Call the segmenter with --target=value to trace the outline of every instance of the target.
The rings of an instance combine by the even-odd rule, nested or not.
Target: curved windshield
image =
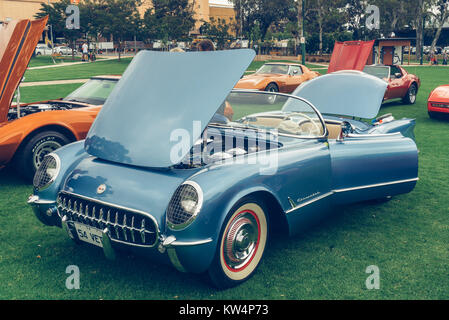
[[[321,117],[314,107],[308,103],[296,97],[287,95],[277,94],[271,94],[263,92],[233,91],[226,100],[212,119],[211,124],[235,128],[256,129],[274,132],[281,134],[293,135],[301,137],[322,137],[325,132],[324,126]]]
[[[100,79],[91,79],[79,88],[64,98],[65,101],[69,101],[85,103],[95,105],[103,105],[111,92],[114,88],[118,80]]]
[[[390,76],[390,67],[386,66],[365,66],[363,72],[364,72],[371,75],[381,79],[384,80],[389,78]]]
[[[289,68],[288,65],[272,64],[266,64],[262,66],[256,73],[261,74],[287,74]]]

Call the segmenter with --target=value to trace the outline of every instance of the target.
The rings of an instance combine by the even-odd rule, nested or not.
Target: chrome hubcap
[[[234,269],[238,269],[247,264],[253,257],[256,251],[259,238],[258,224],[256,219],[251,213],[243,213],[235,218],[233,222],[228,229],[226,236],[226,240],[224,248],[224,257],[227,265]]]
[[[48,141],[39,145],[34,153],[33,158],[33,164],[36,169],[40,166],[43,160],[46,155],[63,146],[57,142],[53,141]]]
[[[413,102],[415,101],[416,97],[416,90],[413,86],[410,90],[409,97],[410,97],[410,101]]]

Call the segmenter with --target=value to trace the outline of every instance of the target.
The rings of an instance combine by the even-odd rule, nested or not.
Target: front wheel
[[[272,93],[274,93],[269,95],[268,94],[267,102],[270,104],[274,104],[276,101],[276,97],[275,93],[278,93],[279,91],[279,90],[278,86],[274,83],[270,83],[265,89],[265,91]]]
[[[413,104],[417,101],[416,100],[418,89],[416,84],[412,84],[409,88],[407,92],[405,97],[403,98],[403,102],[406,104]]]
[[[268,223],[266,206],[260,201],[249,197],[238,202],[231,210],[222,228],[214,260],[208,272],[212,283],[218,288],[223,289],[233,287],[247,280],[253,275],[261,260],[264,252],[268,237]]]
[[[37,134],[29,139],[19,150],[15,162],[15,166],[18,172],[27,180],[32,180],[43,159],[46,155],[71,142],[67,137],[60,133],[55,131],[45,131]]]

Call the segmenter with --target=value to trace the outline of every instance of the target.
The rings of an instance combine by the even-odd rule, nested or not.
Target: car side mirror
[[[400,73],[395,73],[395,76],[397,79],[402,78],[402,74]]]
[[[341,131],[337,139],[338,142],[343,142],[346,137],[351,133],[353,132],[353,130],[352,126],[349,122],[345,121],[341,123]]]

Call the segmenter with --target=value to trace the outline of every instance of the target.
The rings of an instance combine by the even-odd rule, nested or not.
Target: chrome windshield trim
[[[318,109],[309,101],[303,98],[289,94],[281,93],[277,92],[275,93],[263,91],[247,90],[237,90],[233,89],[230,93],[230,94],[235,93],[245,93],[254,94],[255,92],[258,94],[272,95],[281,96],[288,98],[292,98],[303,102],[310,106],[317,115],[324,129],[324,132],[322,136],[310,137],[305,137],[297,135],[291,135],[278,133],[278,135],[287,136],[296,138],[301,139],[320,139],[327,138],[329,134],[325,121],[322,115]],[[257,127],[256,130],[260,130]]]

